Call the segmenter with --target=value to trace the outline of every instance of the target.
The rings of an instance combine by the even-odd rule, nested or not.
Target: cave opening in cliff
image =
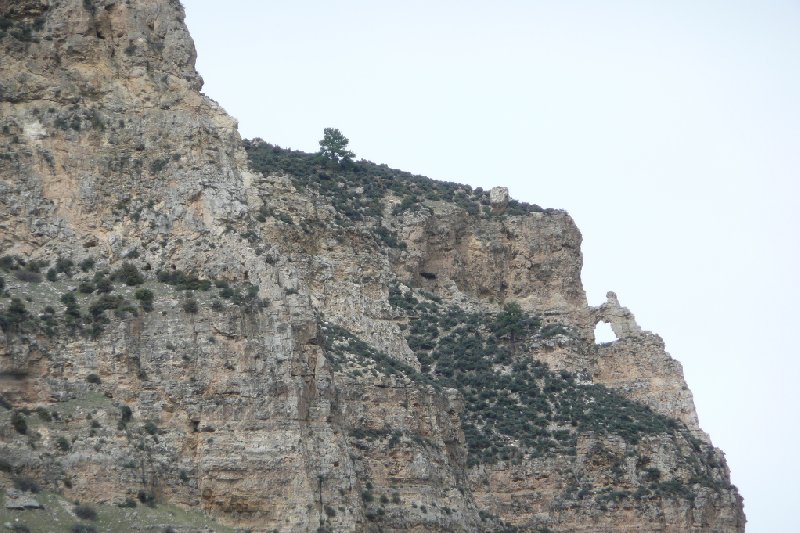
[[[613,342],[617,340],[617,338],[611,327],[610,323],[603,321],[599,321],[595,327],[594,334],[596,344],[600,344],[604,343]]]

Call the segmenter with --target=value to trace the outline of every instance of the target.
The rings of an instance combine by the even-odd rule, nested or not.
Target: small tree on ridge
[[[320,154],[325,158],[335,162],[339,162],[343,160],[347,161],[355,157],[355,154],[347,149],[349,141],[337,128],[324,128],[324,138],[319,141],[320,149]]]

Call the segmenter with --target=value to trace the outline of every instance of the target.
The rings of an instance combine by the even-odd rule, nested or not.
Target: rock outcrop
[[[641,329],[612,293],[600,308],[589,308],[581,283],[581,235],[567,212],[517,203],[501,188],[488,191],[428,180],[366,162],[335,164],[257,140],[241,142],[234,120],[199,91],[203,81],[194,69],[195,51],[176,0],[0,0],[0,313],[0,482],[34,478],[43,489],[90,502],[170,503],[205,511],[227,525],[259,531],[489,531],[510,529],[566,531],[744,531],[742,500],[731,483],[723,455],[700,429],[680,365],[665,352],[662,339]],[[592,333],[599,320],[611,323],[619,340],[596,345]]]

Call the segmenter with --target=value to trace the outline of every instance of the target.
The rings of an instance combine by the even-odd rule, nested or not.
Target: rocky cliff
[[[170,505],[202,511],[223,525],[256,531],[744,531],[742,501],[730,479],[723,455],[700,429],[680,364],[668,355],[659,336],[641,330],[613,293],[599,308],[589,308],[581,283],[581,235],[566,212],[515,202],[501,189],[486,191],[411,175],[366,161],[335,163],[256,140],[241,142],[234,119],[198,91],[203,82],[194,69],[194,51],[178,0],[0,0],[0,383],[0,482],[102,505]],[[599,321],[610,322],[619,340],[596,345],[592,332]]]

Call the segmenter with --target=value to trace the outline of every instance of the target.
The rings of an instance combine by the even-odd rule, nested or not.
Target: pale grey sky
[[[325,126],[341,128],[358,157],[436,178],[482,186],[507,185],[516,199],[570,211],[584,236],[584,283],[591,304],[602,303],[606,290],[614,290],[644,328],[662,335],[671,354],[683,363],[703,427],[727,454],[733,480],[745,498],[749,532],[789,531],[796,528],[798,415],[797,380],[800,369],[795,333],[799,322],[798,258],[800,137],[800,3],[787,1],[627,1],[588,2],[408,0],[402,3],[365,1],[184,0],[206,92],[239,120],[242,136],[315,152]]]

